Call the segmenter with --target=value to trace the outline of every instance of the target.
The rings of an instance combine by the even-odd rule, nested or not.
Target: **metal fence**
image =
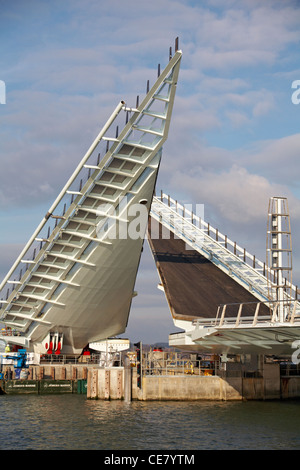
[[[123,365],[123,359],[124,353],[120,352],[121,353],[92,353],[87,355],[83,354],[79,356],[77,355],[69,355],[60,354],[58,355],[52,354],[40,355],[40,364],[88,364],[103,367],[117,367]]]
[[[291,362],[285,361],[287,362],[281,362],[280,365],[280,375],[281,377],[285,377],[300,376],[300,364],[296,364]]]
[[[198,358],[197,354],[188,354],[173,352],[151,351],[142,355],[142,364],[141,371],[143,375],[201,375],[205,376],[218,375],[219,369],[219,359],[204,359]]]
[[[219,360],[203,359],[199,359],[197,354],[190,354],[174,352],[155,351],[143,352],[139,361],[138,360],[136,351],[124,351],[117,353],[93,353],[89,355],[66,355],[62,354],[58,355],[41,355],[40,360],[40,364],[88,364],[100,367],[113,367],[124,366],[125,358],[129,358],[131,367],[135,367],[140,364],[142,375],[180,375],[184,374],[195,375],[218,375],[219,371]]]

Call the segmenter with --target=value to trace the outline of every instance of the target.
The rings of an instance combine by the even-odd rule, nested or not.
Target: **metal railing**
[[[215,318],[204,319],[200,318],[193,321],[193,325],[195,326],[236,327],[248,325],[255,326],[262,323],[276,324],[279,320],[279,311],[282,304],[285,312],[283,322],[291,324],[298,323],[300,320],[300,310],[298,300],[292,300],[287,304],[285,300],[284,302],[275,301],[235,303],[220,305],[218,308]],[[247,313],[245,314],[246,309],[247,309]]]
[[[167,225],[179,237],[190,241],[193,248],[200,249],[213,259],[213,254],[217,253],[218,263],[224,269],[229,271],[231,276],[235,276],[242,279],[251,285],[251,289],[256,290],[258,295],[268,298],[268,279],[275,279],[275,271],[269,268],[266,263],[261,261],[229,238],[204,220],[186,206],[180,203],[161,191],[160,195],[154,197],[151,209],[151,214],[154,219],[158,220]],[[290,290],[292,298],[298,299],[298,287],[286,280],[286,285]]]
[[[22,334],[15,329],[5,328],[4,328],[0,330],[0,338],[1,336],[6,337],[17,336],[21,336]]]
[[[219,359],[199,359],[197,354],[188,354],[173,352],[153,351],[142,354],[142,375],[188,375],[209,376],[214,375],[218,375],[219,367]]]
[[[93,365],[101,367],[118,367],[123,365],[123,361],[125,352],[121,352],[119,353],[96,353],[77,355],[71,355],[60,354],[58,355],[52,354],[40,355],[40,364],[70,364]]]
[[[53,354],[48,354],[44,355],[40,355],[40,364],[77,364],[88,363],[97,365],[100,361],[100,354],[83,355],[77,356],[79,355],[69,355],[61,354],[57,355]]]
[[[280,365],[280,376],[283,377],[299,377],[300,375],[300,364],[296,364],[289,361],[285,361],[287,362],[281,362]]]

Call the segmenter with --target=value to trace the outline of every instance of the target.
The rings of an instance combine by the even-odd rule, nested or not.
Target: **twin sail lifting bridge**
[[[272,198],[270,202],[267,250],[271,261],[263,263],[220,232],[196,214],[166,194],[162,194],[153,198],[151,209],[151,223],[148,228],[148,239],[161,281],[160,288],[164,291],[175,325],[185,331],[170,335],[169,340],[170,345],[191,350],[221,354],[242,354],[246,353],[269,355],[278,354],[291,356],[299,344],[294,342],[300,339],[300,304],[297,298],[297,288],[283,274],[291,274],[291,253],[289,220],[285,198]]]
[[[214,353],[292,354],[294,342],[300,338],[300,304],[297,299],[297,288],[291,283],[291,264],[290,227],[283,224],[288,220],[284,198],[272,198],[269,211],[268,250],[268,263],[262,263],[198,216],[168,196],[153,197],[161,156],[162,146],[168,135],[182,53],[176,40],[174,56],[170,53],[169,62],[150,89],[148,85],[146,97],[133,108],[122,101],[117,106],[39,225],[0,285],[0,322],[16,332],[8,341],[39,353],[80,353],[88,343],[95,342],[123,333],[126,328],[145,233],[132,237],[127,229],[135,218],[137,207],[142,207],[149,215],[148,240],[153,253],[161,281],[160,287],[165,293],[175,325],[184,331],[170,336],[170,345],[197,351],[208,351]],[[126,115],[125,124],[112,130],[123,111]]]
[[[146,97],[140,102],[137,98],[136,107],[130,109],[124,101],[120,102],[106,123],[22,251],[0,286],[0,322],[17,333],[9,338],[10,343],[15,343],[39,353],[79,353],[88,343],[101,340],[124,332],[127,324],[144,237],[116,236],[116,227],[122,224],[129,225],[136,215],[131,209],[135,205],[143,205],[149,213],[161,157],[161,148],[168,135],[182,53],[176,39],[174,56],[171,50],[168,64],[161,73],[159,66],[157,80],[150,90],[148,81]],[[126,116],[125,124],[119,132],[119,126],[111,130],[122,110]],[[101,145],[104,149],[100,160],[99,152]]]

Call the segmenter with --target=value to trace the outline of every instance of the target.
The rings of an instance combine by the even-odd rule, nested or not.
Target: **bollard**
[[[132,370],[129,357],[125,357],[124,362],[124,401],[127,402],[131,402],[132,396]]]

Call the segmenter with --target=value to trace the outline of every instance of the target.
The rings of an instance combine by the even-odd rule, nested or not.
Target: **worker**
[[[8,343],[7,343],[5,347],[5,353],[9,353],[10,351],[10,347]]]

